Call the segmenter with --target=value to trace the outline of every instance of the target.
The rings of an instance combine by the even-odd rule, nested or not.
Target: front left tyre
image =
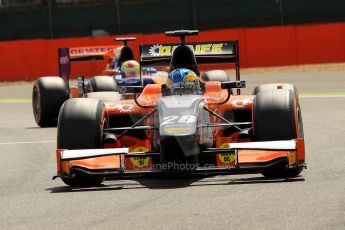
[[[91,98],[74,98],[66,101],[61,108],[58,121],[57,147],[60,149],[67,149],[71,150],[76,149],[98,149],[102,147],[103,127],[107,125],[107,117],[105,108],[100,100]],[[71,169],[71,177],[61,177],[64,183],[71,186],[95,186],[99,185],[103,182],[104,178],[92,178],[86,177],[77,172],[73,173],[73,169]]]

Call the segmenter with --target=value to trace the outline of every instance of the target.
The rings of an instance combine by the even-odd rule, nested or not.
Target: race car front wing
[[[230,174],[253,173],[258,173],[263,170],[281,165],[285,165],[289,168],[305,168],[304,138],[285,141],[253,142],[236,143],[232,143],[226,148],[210,148],[200,153],[200,155],[217,155],[217,165],[205,165],[201,166],[195,165],[184,165],[184,168],[174,167],[174,165],[162,165],[158,166],[152,163],[152,158],[160,155],[160,153],[150,152],[129,152],[129,148],[115,148],[93,149],[75,150],[57,149],[56,153],[57,159],[57,175],[53,178],[60,177],[68,178],[76,174],[81,174],[86,177],[116,178],[146,175],[169,174]],[[174,168],[174,170],[169,169]]]

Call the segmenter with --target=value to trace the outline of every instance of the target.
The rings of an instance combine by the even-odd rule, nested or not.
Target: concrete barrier
[[[321,24],[288,26],[253,28],[226,29],[206,31],[202,31],[199,36],[187,38],[190,41],[210,41],[238,39],[240,44],[240,55],[241,67],[261,67],[306,64],[341,62],[345,62],[345,23],[332,23],[328,24]],[[86,46],[107,45],[116,44],[111,37],[94,38],[90,37],[47,40],[41,40],[43,39],[0,42],[0,81],[33,80],[40,76],[53,75],[58,75],[58,47]],[[87,62],[73,63],[71,76],[75,77],[76,75],[81,74],[87,76],[97,75],[101,72],[105,65],[101,60],[96,62]],[[137,41],[130,43],[138,59],[138,43],[147,43],[178,42],[177,38],[167,37],[163,34],[130,34],[137,37]],[[221,66],[218,68],[227,68],[227,66]]]

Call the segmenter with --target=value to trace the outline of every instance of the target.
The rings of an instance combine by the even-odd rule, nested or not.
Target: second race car
[[[132,48],[128,45],[128,41],[132,41],[136,38],[129,37],[127,38],[117,38],[114,40],[123,42],[123,45],[111,46],[79,47],[63,48],[59,48],[59,76],[47,76],[38,78],[34,83],[32,97],[32,104],[34,117],[37,124],[42,127],[56,126],[58,114],[61,106],[68,98],[87,97],[97,98],[103,100],[119,100],[124,97],[118,93],[118,86],[129,85],[142,85],[142,80],[140,77],[140,72],[139,64],[135,60]],[[93,76],[89,81],[83,76],[77,77],[77,82],[70,82],[70,77],[71,63],[83,61],[102,60],[106,61],[106,67],[101,75]],[[145,84],[159,83],[163,81],[167,74],[163,71],[159,71],[153,68],[145,68],[142,70],[145,75],[143,82]]]

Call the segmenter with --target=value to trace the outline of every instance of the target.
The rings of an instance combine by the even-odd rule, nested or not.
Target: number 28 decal
[[[196,121],[196,117],[191,115],[184,115],[182,116],[175,115],[171,116],[168,116],[163,118],[163,123],[162,121],[161,125],[164,125],[176,123],[192,123]]]

